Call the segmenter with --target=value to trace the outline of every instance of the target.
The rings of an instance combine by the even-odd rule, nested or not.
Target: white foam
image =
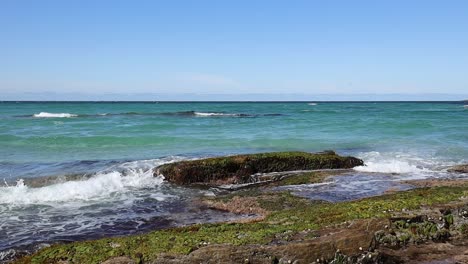
[[[119,170],[109,170],[104,172],[98,173],[92,177],[81,181],[71,181],[35,188],[27,187],[22,179],[18,180],[15,186],[0,187],[0,204],[20,205],[29,204],[53,204],[76,201],[81,201],[100,200],[110,198],[115,195],[131,192],[137,189],[148,188],[154,187],[161,184],[164,180],[163,176],[153,177],[153,165],[159,165],[173,160],[150,160],[146,161],[129,162],[119,165]],[[168,196],[161,196],[156,200],[164,200]]]
[[[38,114],[34,114],[33,117],[42,118],[65,118],[76,117],[79,115],[67,113],[55,113],[41,112]]]
[[[371,172],[392,173],[418,173],[424,170],[416,166],[410,164],[407,162],[395,160],[387,160],[389,161],[375,162],[365,162],[365,166],[359,166],[354,168],[354,170],[365,172]]]
[[[313,106],[317,105],[317,103],[308,103],[308,105]]]
[[[206,112],[195,112],[193,113],[197,116],[237,116],[237,114],[218,113]]]
[[[364,160],[365,165],[356,167],[353,169],[357,171],[368,172],[393,173],[397,173],[401,174],[406,173],[420,174],[421,173],[431,172],[431,170],[423,165],[421,159],[399,153],[390,153],[382,154],[378,152],[368,152],[370,153],[365,153],[359,156]]]
[[[0,262],[1,262],[5,260],[12,259],[16,256],[17,252],[16,250],[12,249],[7,249],[9,250],[1,251],[0,252]],[[5,263],[7,263],[6,261]]]
[[[76,200],[85,200],[100,199],[108,197],[114,193],[118,192],[125,191],[132,187],[136,188],[149,187],[162,183],[163,177],[153,177],[151,170],[143,173],[135,172],[135,175],[130,175],[124,176],[119,172],[114,171],[109,173],[99,174],[87,180],[81,181],[72,181],[36,188],[31,188],[25,185],[23,180],[19,180],[15,186],[9,187],[2,187],[0,195],[0,203],[17,204],[40,204],[54,202],[64,202]]]

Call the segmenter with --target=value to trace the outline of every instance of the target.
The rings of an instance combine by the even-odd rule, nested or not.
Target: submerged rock
[[[277,152],[230,156],[178,162],[162,165],[156,168],[154,172],[155,176],[162,175],[169,181],[179,184],[204,183],[215,184],[240,184],[249,182],[251,174],[262,173],[301,170],[334,169],[345,169],[363,165],[363,160],[353,157],[346,157],[340,156],[332,151],[318,153],[296,152]]]
[[[446,171],[450,172],[463,173],[468,173],[468,164],[461,164],[463,165],[459,165],[451,167]]]

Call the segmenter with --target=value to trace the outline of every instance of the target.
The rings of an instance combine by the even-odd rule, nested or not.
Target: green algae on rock
[[[201,259],[209,263],[210,259],[216,257],[219,262],[229,263],[234,252],[241,258],[255,257],[254,252],[262,252],[264,259],[289,258],[300,259],[300,263],[309,263],[315,261],[319,254],[325,258],[332,258],[337,248],[347,255],[352,255],[371,246],[373,231],[377,231],[394,212],[407,212],[421,208],[457,201],[468,194],[467,186],[423,188],[354,201],[334,203],[308,201],[285,193],[278,193],[276,199],[259,197],[258,203],[262,208],[271,212],[264,220],[256,222],[203,224],[157,231],[146,234],[54,245],[17,261],[17,263],[56,263],[62,261],[66,263],[97,263],[121,256],[126,256],[138,263],[200,263]],[[342,224],[346,228],[344,232],[333,232],[338,236],[315,236],[316,232]],[[416,227],[422,235],[439,238],[437,232],[432,225],[424,224]],[[349,229],[356,225],[368,228],[370,223],[376,223],[376,228],[369,229],[372,233],[364,233],[359,227],[355,233]],[[245,196],[256,197],[256,192],[244,191]],[[407,242],[410,238],[400,237],[400,241]],[[458,213],[450,213],[454,215],[462,214],[467,210],[463,209]],[[446,214],[447,218],[446,222],[451,223],[450,214]],[[271,202],[278,206],[272,206],[263,202]],[[412,225],[398,227],[411,229]],[[230,194],[228,199],[235,199]],[[319,240],[315,237],[324,238]]]
[[[157,175],[162,175],[170,182],[181,184],[203,183],[218,184],[239,184],[248,183],[252,181],[250,176],[257,173],[263,173],[287,171],[302,170],[333,169],[345,169],[363,165],[363,160],[353,157],[348,157],[338,156],[333,150],[320,153],[294,152],[279,152],[239,155],[178,162],[162,165],[156,168],[154,174]]]

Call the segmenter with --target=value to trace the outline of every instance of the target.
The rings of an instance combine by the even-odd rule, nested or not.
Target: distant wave
[[[258,114],[253,114],[237,113],[233,113],[213,112],[194,112],[195,117],[196,116],[209,117],[249,117],[268,116],[283,116],[283,114],[276,113]]]
[[[152,113],[144,113],[130,112],[115,114],[106,114],[109,115],[132,115],[153,116],[173,116],[192,117],[214,117],[218,116],[233,117],[245,117],[254,116],[256,115],[238,113],[234,113],[214,112],[209,112],[187,111],[179,111],[178,112],[174,112]]]
[[[42,118],[67,118],[76,117],[79,115],[67,113],[55,113],[41,112],[38,114],[34,114],[33,117]]]
[[[237,116],[238,114],[219,113],[201,112],[195,112],[193,113],[197,116]]]
[[[317,103],[308,103],[308,105],[313,106],[317,105]]]
[[[257,114],[239,113],[213,112],[187,111],[179,111],[177,112],[148,113],[140,112],[134,112],[112,113],[84,114],[57,113],[41,112],[38,114],[33,114],[32,117],[41,118],[60,118],[83,117],[100,117],[123,116],[169,116],[192,117],[248,117],[271,116],[281,116],[284,114],[276,113]],[[18,117],[31,117],[31,115],[19,115]]]
[[[189,111],[182,111],[180,112],[172,112],[162,113],[162,115],[176,116],[180,116],[201,117],[253,117],[257,115],[239,113],[235,113],[215,112],[209,112]]]
[[[194,112],[194,115],[197,116],[208,117],[212,116],[217,117],[215,116],[236,117],[254,117],[258,115],[247,114],[237,113],[231,113],[213,112]]]

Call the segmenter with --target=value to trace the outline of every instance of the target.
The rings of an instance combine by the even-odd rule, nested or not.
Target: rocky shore
[[[256,181],[252,176],[258,173],[263,173],[302,170],[333,169],[343,169],[363,165],[363,161],[353,157],[341,157],[331,150],[319,153],[295,152],[278,152],[254,154],[212,158],[197,160],[177,162],[163,165],[155,169],[154,176],[163,175],[170,182],[178,184],[187,184],[200,183],[216,185],[225,184],[243,184]]]
[[[16,263],[258,263],[468,263],[468,182],[464,180],[439,180],[407,182],[416,188],[408,191],[393,192],[378,196],[357,200],[333,203],[321,201],[313,201],[295,196],[288,192],[275,190],[276,186],[319,183],[336,174],[336,170],[312,170],[325,169],[344,169],[363,164],[361,160],[351,157],[341,157],[332,152],[314,154],[299,152],[289,152],[233,156],[193,161],[186,161],[161,166],[155,169],[155,175],[163,174],[168,181],[180,184],[204,184],[215,185],[248,183],[260,177],[250,177],[260,172],[297,171],[293,173],[279,173],[260,181],[265,183],[231,191],[225,191],[214,197],[205,197],[195,202],[202,206],[249,216],[248,220],[234,222],[194,225],[157,231],[145,234],[53,245],[34,254],[18,259]]]

